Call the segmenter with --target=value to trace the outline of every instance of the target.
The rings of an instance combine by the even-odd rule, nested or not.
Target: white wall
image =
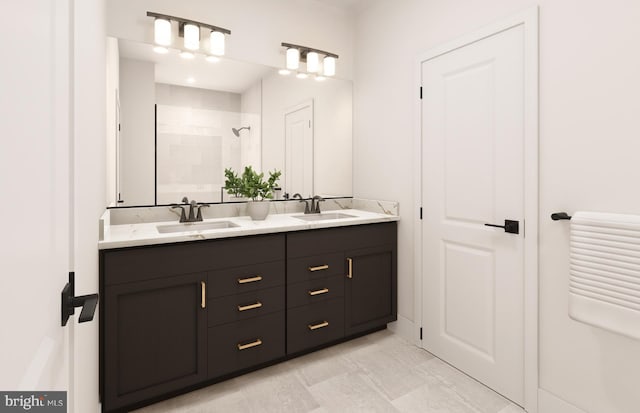
[[[265,170],[277,169],[285,173],[285,128],[284,115],[287,110],[308,100],[313,99],[314,153],[314,193],[329,196],[352,196],[352,81],[340,79],[328,79],[323,82],[318,82],[311,79],[298,79],[292,76],[282,76],[275,73],[263,78],[263,117],[262,121],[263,163]]]
[[[74,177],[74,269],[76,273],[76,295],[98,293],[98,221],[107,204],[105,194],[105,165],[106,79],[105,0],[84,0],[74,2],[74,99],[73,103]],[[73,318],[75,339],[74,344],[74,408],[75,412],[97,412],[99,400],[98,393],[98,348],[99,306],[93,322],[78,325],[79,308]]]
[[[417,211],[413,196],[413,180],[418,168],[411,166],[414,131],[418,124],[413,111],[418,95],[415,76],[417,55],[424,51],[536,4],[540,7],[540,387],[588,412],[598,413],[637,412],[640,405],[640,342],[572,321],[567,316],[568,227],[566,223],[550,221],[551,212],[587,210],[640,213],[640,170],[638,164],[640,124],[637,120],[640,112],[640,56],[637,52],[640,40],[640,3],[626,0],[613,0],[606,3],[574,0],[488,0],[481,2],[469,0],[405,0],[392,2],[379,0],[357,18],[354,84],[354,194],[359,197],[400,200],[402,218],[399,227],[399,315],[413,320],[413,219]]]
[[[123,202],[119,205],[153,205],[155,201],[155,116],[154,112],[155,98],[155,72],[154,63],[150,62],[127,59],[120,59],[119,79],[120,83],[120,122],[121,126],[120,191]]]
[[[337,73],[339,77],[352,78],[353,30],[351,16],[344,11],[321,3],[309,0],[190,0],[186,1],[166,0],[108,0],[107,5],[107,32],[110,36],[153,43],[153,20],[145,15],[147,10],[196,20],[229,29],[232,33],[227,38],[226,48],[228,57],[278,67],[284,65],[284,50],[281,46],[282,42],[297,44],[329,51],[339,55],[337,63]]]
[[[253,165],[255,170],[262,171],[262,153],[261,149],[262,135],[262,82],[260,79],[244,91],[241,96],[241,109],[240,126],[251,126],[250,132],[246,130],[242,131],[239,139],[240,143],[240,166]]]
[[[117,197],[116,190],[116,146],[118,122],[117,107],[117,96],[119,92],[119,51],[117,38],[107,37],[106,44],[106,137],[106,199],[107,205],[115,206]]]

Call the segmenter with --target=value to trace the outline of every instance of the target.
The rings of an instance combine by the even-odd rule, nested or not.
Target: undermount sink
[[[160,225],[156,226],[158,232],[162,233],[193,232],[218,229],[225,229],[229,228],[238,227],[238,225],[233,223],[229,221],[217,221],[213,222],[204,222],[188,223],[184,223],[169,225]]]
[[[331,212],[326,213],[312,214],[298,215],[293,217],[295,218],[307,221],[335,220],[340,219],[355,218],[355,216],[341,213]]]

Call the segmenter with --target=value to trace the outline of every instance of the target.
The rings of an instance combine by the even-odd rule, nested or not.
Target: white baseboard
[[[408,341],[415,344],[416,342],[416,335],[414,322],[402,316],[398,315],[397,321],[388,324],[387,328],[394,333],[399,335]]]
[[[588,413],[583,410],[568,402],[562,399],[543,389],[539,388],[538,391],[538,413]]]

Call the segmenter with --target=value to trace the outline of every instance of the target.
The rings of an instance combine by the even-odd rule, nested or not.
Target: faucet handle
[[[321,213],[320,206],[320,202],[324,202],[325,200],[325,199],[318,195],[317,195],[312,198],[316,201],[315,204],[315,208],[313,212],[316,213]]]
[[[184,196],[181,201],[182,203],[189,204],[189,201],[187,197],[185,196]]]
[[[185,208],[182,206],[177,204],[173,204],[169,207],[172,209],[177,209],[178,207],[181,211],[181,213],[179,222],[181,223],[186,221],[187,220],[185,212]]]
[[[204,204],[200,203],[197,205],[198,207],[196,221],[203,221],[202,212],[202,208],[210,207],[209,206],[208,204]]]

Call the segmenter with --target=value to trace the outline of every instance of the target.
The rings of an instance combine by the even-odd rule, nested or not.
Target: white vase
[[[254,220],[264,220],[269,213],[270,203],[268,200],[263,200],[261,201],[251,201],[247,202],[247,214]]]

